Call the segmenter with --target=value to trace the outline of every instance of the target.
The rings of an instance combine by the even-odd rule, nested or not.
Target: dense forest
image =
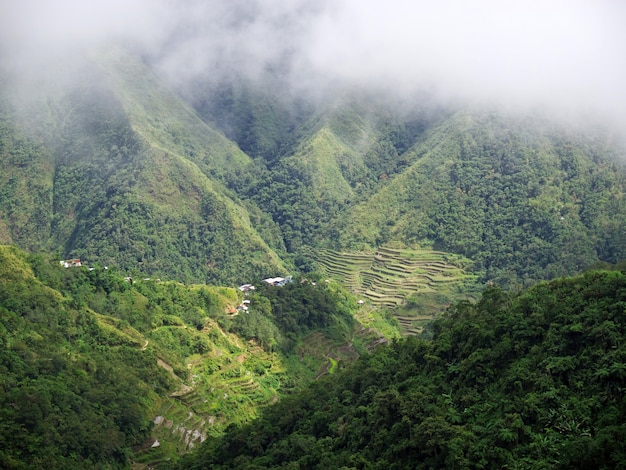
[[[626,385],[625,344],[626,273],[618,271],[593,271],[580,276],[543,283],[515,295],[494,287],[487,289],[477,303],[466,302],[455,305],[432,325],[432,342],[410,337],[377,349],[331,379],[322,379],[304,392],[267,409],[258,420],[248,425],[229,428],[223,437],[209,439],[199,451],[184,458],[179,468],[360,468],[364,469],[403,468],[585,468],[614,469],[626,464],[625,432],[626,406],[623,390]]]

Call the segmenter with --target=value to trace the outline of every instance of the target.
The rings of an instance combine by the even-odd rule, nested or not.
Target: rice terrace
[[[338,280],[359,297],[365,307],[382,308],[390,310],[406,334],[420,334],[424,324],[446,308],[449,303],[466,297],[467,287],[475,282],[476,276],[464,270],[472,261],[459,255],[427,249],[387,245],[374,250],[349,251],[341,252],[328,249],[319,251],[317,260],[322,271],[328,276]]]

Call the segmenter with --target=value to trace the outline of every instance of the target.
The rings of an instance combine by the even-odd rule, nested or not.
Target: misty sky
[[[256,78],[268,67],[278,67],[296,89],[303,90],[327,83],[356,84],[404,93],[426,89],[444,98],[529,106],[544,105],[566,111],[597,112],[626,121],[626,2],[619,0],[474,1],[450,0],[425,1],[395,0],[380,1],[362,0],[188,0],[0,0],[0,49],[3,66],[24,74],[35,73],[44,61],[79,53],[82,49],[98,47],[110,41],[124,41],[154,57],[161,73],[180,84],[207,73],[217,76],[233,72]]]

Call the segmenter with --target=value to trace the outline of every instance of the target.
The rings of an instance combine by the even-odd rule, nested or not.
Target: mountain
[[[373,95],[353,90],[333,96],[316,105],[314,114],[285,111],[284,97],[268,98],[267,92],[254,95],[254,87],[249,87],[244,101],[240,83],[228,94],[221,88],[214,93],[231,97],[207,108],[201,98],[195,105],[205,119],[225,129],[240,116],[252,128],[278,122],[276,116],[283,108],[283,123],[289,122],[293,129],[290,143],[281,151],[257,155],[253,173],[244,173],[234,186],[237,193],[261,206],[280,225],[287,250],[302,255],[301,265],[310,266],[302,257],[320,261],[315,252],[324,247],[339,250],[370,250],[393,243],[463,255],[473,261],[472,269],[483,281],[518,287],[577,272],[599,260],[615,263],[626,256],[625,150],[612,135],[594,128],[556,122],[542,115],[508,113],[481,108],[446,108],[421,101],[390,104]],[[258,149],[257,140],[232,135],[243,145]],[[219,124],[221,114],[229,115],[228,123]],[[251,96],[266,104],[263,108]],[[267,135],[280,135],[276,130]]]
[[[626,462],[624,385],[626,273],[600,271],[540,284],[515,295],[490,287],[477,303],[460,302],[434,323],[432,342],[410,337],[381,347],[332,378],[321,380],[305,391],[264,411],[254,423],[231,428],[221,438],[209,439],[198,452],[185,457],[177,468],[468,468],[619,468]]]
[[[271,101],[264,95],[260,98],[273,104],[267,106],[266,114],[247,114],[241,102],[220,103],[223,107],[210,108],[214,114],[209,115],[202,99],[197,98],[196,107],[205,119],[216,123],[227,132],[229,125],[220,121],[219,116],[243,114],[249,128],[256,128],[258,120],[273,123],[280,109],[284,110],[283,118],[292,125],[291,135],[286,136],[281,153],[269,152],[256,157],[254,166],[233,184],[237,193],[253,201],[271,215],[280,226],[288,252],[300,253],[304,247],[327,246],[335,242],[333,233],[327,233],[333,222],[343,218],[353,203],[374,192],[380,180],[398,172],[405,163],[401,155],[424,130],[441,119],[445,112],[419,103],[407,114],[397,114],[385,103],[367,93],[346,92],[314,104],[296,106],[286,109],[280,96]],[[245,139],[237,143],[251,148],[252,153],[262,144],[251,144]],[[213,93],[210,86],[205,93]],[[219,88],[215,93],[225,93]],[[254,88],[247,93],[253,94]]]
[[[115,264],[129,271],[187,279],[229,283],[239,282],[247,278],[285,273],[287,269],[276,251],[283,248],[276,225],[257,208],[240,200],[225,188],[226,182],[240,169],[250,164],[250,159],[220,133],[210,128],[176,96],[162,87],[152,73],[139,62],[114,48],[85,63],[89,80],[36,104],[38,116],[24,132],[9,119],[4,120],[3,161],[7,183],[0,207],[4,224],[4,241],[18,243],[26,247],[59,250],[64,257],[76,257],[103,264]],[[24,199],[22,190],[36,177],[39,191]],[[24,234],[22,225],[29,223],[37,228],[33,234]]]
[[[58,251],[60,258],[76,257],[104,265],[116,265],[130,273],[187,281],[239,285],[252,278],[321,270],[330,250],[350,256],[360,251],[375,252],[379,247],[438,252],[452,259],[464,259],[461,267],[474,275],[478,284],[489,282],[519,288],[542,280],[575,273],[596,262],[616,262],[626,257],[625,149],[591,125],[584,128],[554,122],[544,116],[435,104],[423,96],[392,101],[358,89],[335,91],[315,99],[290,92],[278,76],[256,81],[235,77],[219,81],[205,77],[184,88],[174,87],[151,69],[150,63],[117,46],[73,60],[66,84],[43,87],[31,95],[9,85],[3,89],[0,150],[1,159],[0,238],[30,250]],[[451,301],[446,293],[439,302],[440,309]]]
[[[622,150],[612,146],[608,137],[573,132],[540,119],[519,118],[473,112],[459,112],[432,129],[401,157],[410,164],[373,195],[355,205],[344,219],[338,219],[335,230],[341,247],[376,246],[394,239],[461,254],[473,260],[475,270],[483,273],[485,279],[505,285],[529,285],[541,280],[578,272],[598,259],[615,262],[625,258],[626,176]]]
[[[247,81],[195,83],[191,90],[176,89],[133,53],[113,47],[73,60],[66,82],[35,87],[2,86],[0,96],[0,241],[8,246],[0,246],[0,376],[0,460],[7,468],[125,466],[131,457],[137,466],[162,465],[208,440],[197,455],[183,460],[183,465],[259,466],[299,465],[404,467],[409,460],[430,466],[523,465],[584,462],[608,468],[624,461],[617,437],[622,433],[620,329],[623,280],[618,273],[596,273],[521,290],[537,281],[578,273],[586,267],[626,259],[625,150],[602,131],[559,124],[544,117],[432,104],[422,98],[394,104],[359,90],[345,90],[313,100]],[[260,279],[293,273],[293,282],[280,288],[261,288]],[[62,268],[58,260],[80,258],[90,268]],[[251,281],[260,288],[246,297],[234,287]],[[486,282],[511,288],[515,295],[490,287],[477,303]],[[402,333],[435,339],[397,339]],[[318,378],[320,382],[300,397],[299,393]]]

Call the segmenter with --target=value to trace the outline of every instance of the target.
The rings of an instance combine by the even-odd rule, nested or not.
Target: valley
[[[222,79],[199,76],[193,86],[181,87],[160,75],[149,59],[119,46],[91,50],[71,64],[83,79],[40,89],[25,101],[18,85],[0,90],[0,468],[164,468],[405,468],[409,461],[430,468],[526,468],[554,468],[556,455],[565,466],[587,455],[604,469],[623,459],[624,322],[623,261],[626,257],[626,148],[605,129],[581,128],[536,114],[501,111],[477,105],[445,105],[413,97],[400,105],[361,88],[337,89],[314,99],[281,91],[278,76],[261,83],[239,75]],[[292,282],[270,287],[262,279],[292,276]],[[85,266],[61,266],[59,260],[81,258]],[[256,289],[237,289],[244,282]]]

